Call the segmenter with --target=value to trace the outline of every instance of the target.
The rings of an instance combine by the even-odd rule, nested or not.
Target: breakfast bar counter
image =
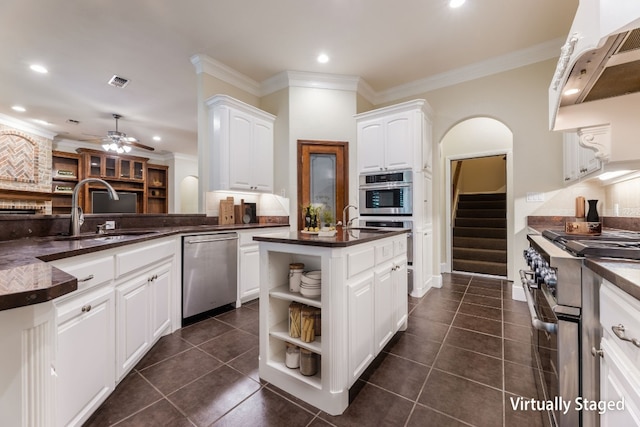
[[[260,377],[296,397],[332,415],[342,414],[349,404],[349,390],[397,331],[406,330],[408,315],[407,263],[407,230],[350,229],[338,231],[335,237],[324,237],[295,231],[284,237],[262,236],[253,238],[259,242],[260,260]]]

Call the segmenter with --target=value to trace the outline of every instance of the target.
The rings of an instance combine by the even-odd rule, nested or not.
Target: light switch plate
[[[526,202],[544,202],[544,193],[536,192],[527,192],[526,195]]]

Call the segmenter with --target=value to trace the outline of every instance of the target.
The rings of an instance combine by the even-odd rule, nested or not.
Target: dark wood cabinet
[[[52,214],[69,214],[71,210],[71,197],[73,189],[80,179],[81,167],[81,155],[77,154],[57,151],[52,151],[52,188],[51,192],[52,210]]]
[[[168,213],[168,166],[147,164],[146,195],[146,213]]]
[[[90,149],[81,148],[75,153],[52,151],[52,188],[51,192],[52,208],[52,214],[69,214],[71,210],[71,197],[73,189],[80,180],[87,178],[97,178],[102,179],[109,183],[116,191],[135,194],[136,198],[136,213],[168,213],[168,166],[148,164],[148,158],[124,155],[118,155]],[[93,191],[105,191],[104,186],[94,183],[88,183],[80,189],[79,196],[80,205],[86,213],[93,213],[92,199],[91,195]]]

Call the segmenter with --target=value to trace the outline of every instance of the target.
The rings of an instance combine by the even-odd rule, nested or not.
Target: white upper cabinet
[[[602,165],[601,161],[596,156],[596,152],[590,148],[584,147],[579,144],[579,136],[575,133],[563,133],[564,177],[565,184],[575,181],[601,169]]]
[[[216,95],[208,100],[211,143],[210,159],[211,185],[211,190],[227,190],[231,189],[247,191],[273,192],[274,116],[254,107],[224,95]]]
[[[406,169],[431,171],[431,140],[430,127],[425,115],[426,100],[416,100],[356,115],[357,125],[357,146],[358,168],[359,173]]]

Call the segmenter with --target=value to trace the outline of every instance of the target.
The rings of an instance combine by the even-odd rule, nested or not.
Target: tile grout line
[[[463,297],[459,302],[455,313],[451,321],[450,321],[446,332],[442,339],[442,342],[434,358],[433,364],[430,368],[424,381],[417,395],[412,408],[405,422],[404,426],[407,427],[409,421],[414,412],[420,398],[433,371],[435,367],[436,362],[441,352],[447,337],[452,327],[453,322],[458,312],[461,305],[469,285],[470,279],[467,283]],[[423,299],[421,303],[425,300]],[[446,415],[449,417],[451,415]]]

